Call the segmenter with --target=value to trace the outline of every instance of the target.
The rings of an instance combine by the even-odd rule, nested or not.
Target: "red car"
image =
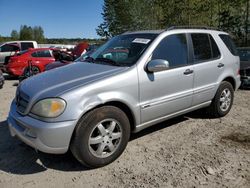
[[[28,62],[30,61],[32,66],[32,70],[35,74],[41,72],[45,71],[45,66],[59,59],[61,55],[59,54],[62,53],[67,53],[65,52],[61,52],[57,49],[47,48],[37,48],[35,49],[29,49],[25,51],[22,51],[11,57],[10,58],[8,62],[5,66],[5,68],[6,72],[12,75],[17,76],[21,76],[28,67],[29,63]]]
[[[85,53],[89,46],[90,45],[86,42],[82,42],[78,44],[77,44],[73,50],[72,53],[76,59],[77,58],[80,57],[82,55],[84,54],[82,53]]]

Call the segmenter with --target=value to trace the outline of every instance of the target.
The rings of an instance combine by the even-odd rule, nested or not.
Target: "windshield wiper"
[[[98,61],[107,63],[117,66],[121,66],[121,64],[116,62],[116,61],[113,60],[108,58],[102,58],[104,57],[100,58],[97,58],[93,60],[96,61],[100,62]]]

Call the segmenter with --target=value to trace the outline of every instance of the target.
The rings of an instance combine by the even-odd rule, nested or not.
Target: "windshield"
[[[238,52],[239,52],[240,60],[243,61],[250,61],[250,49],[239,49]]]
[[[117,66],[133,66],[145,50],[155,38],[156,38],[157,34],[126,34],[128,35],[123,35],[117,36],[113,38],[103,45],[97,49],[97,50],[87,57],[85,61],[87,61],[95,63],[102,63]]]
[[[29,50],[24,50],[19,52],[18,51],[17,56],[19,56],[27,52]]]

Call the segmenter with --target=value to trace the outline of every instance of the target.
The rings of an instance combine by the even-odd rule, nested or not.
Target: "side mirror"
[[[169,68],[169,62],[165,60],[160,59],[157,59],[149,61],[146,67],[146,70],[151,73],[156,72],[165,71],[163,70],[168,70]]]

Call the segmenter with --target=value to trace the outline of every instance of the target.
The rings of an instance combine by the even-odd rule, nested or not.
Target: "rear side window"
[[[49,50],[45,50],[43,51],[38,51],[31,54],[32,57],[52,57],[52,56]]]
[[[221,55],[218,47],[215,41],[211,35],[209,35],[211,46],[212,50],[212,54],[213,58],[219,58]]]
[[[152,61],[154,59],[160,59],[167,60],[169,63],[170,68],[181,66],[188,64],[188,57],[186,35],[184,34],[174,34],[176,35],[171,35],[164,38],[156,48],[153,53],[152,57]]]
[[[30,48],[34,48],[34,46],[32,42],[21,42],[21,48],[22,50],[26,50]]]
[[[238,52],[234,43],[230,36],[225,34],[220,34],[219,36],[227,47],[230,52],[235,56],[238,56]]]
[[[218,47],[215,41],[211,35],[199,33],[200,34],[191,34],[192,41],[193,45],[194,57],[194,62],[208,61],[209,60],[215,59],[220,57],[220,52]]]

